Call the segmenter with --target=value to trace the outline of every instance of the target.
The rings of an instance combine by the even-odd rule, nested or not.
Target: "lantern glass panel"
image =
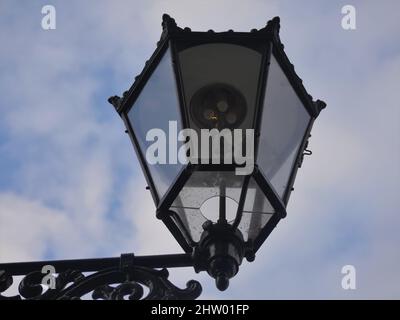
[[[261,123],[260,140],[259,145],[257,162],[266,177],[270,182],[279,196],[283,199],[288,185],[290,176],[294,168],[300,146],[311,118],[274,56],[272,54],[269,69]]]
[[[254,113],[256,105],[257,92],[262,55],[258,50],[239,45],[228,43],[208,43],[193,46],[180,51],[179,56],[186,107],[188,111],[190,126],[197,130],[201,129],[248,128],[253,128]]]
[[[231,205],[232,201],[238,205],[244,180],[244,176],[238,175],[230,171],[195,171],[188,180],[171,206],[171,210],[178,215],[183,227],[187,230],[194,242],[199,242],[203,230],[202,226],[205,221],[209,220],[205,215],[203,208],[204,203],[213,199],[223,197],[227,205],[227,215],[228,222],[232,224],[236,215],[236,211],[232,213],[228,211],[236,207]],[[251,177],[247,192],[243,211],[243,215],[238,227],[245,239],[255,239],[270,217],[274,213],[274,209],[266,197],[252,177]],[[214,210],[217,218],[219,211],[219,201],[214,201],[212,205],[207,207],[208,210]]]
[[[177,144],[177,151],[183,142],[178,142],[174,132],[179,132],[182,128],[181,116],[174,72],[172,64],[170,51],[168,48],[158,65],[148,80],[128,114],[128,117],[138,144],[139,150],[142,153],[146,160],[144,165],[147,166],[159,197],[161,199],[169,188],[173,183],[184,165],[174,160],[169,157],[169,148],[173,147],[168,139]],[[149,158],[152,158],[155,163],[154,156],[159,159],[159,163],[152,164]],[[151,148],[157,146],[153,144],[156,143],[161,148]]]
[[[249,184],[246,196],[246,199],[242,217],[238,226],[238,229],[241,231],[245,241],[250,240],[254,240],[256,239],[271,217],[275,212],[275,211],[270,203],[264,193],[253,178],[251,178]]]

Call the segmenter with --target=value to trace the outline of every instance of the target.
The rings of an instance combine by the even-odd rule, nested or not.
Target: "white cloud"
[[[66,213],[59,210],[51,209],[44,206],[39,201],[26,199],[10,193],[4,194],[0,194],[0,221],[2,221],[0,228],[0,252],[2,257],[2,261],[19,261],[27,259],[37,259],[45,254],[46,250],[50,250],[53,246],[58,247],[62,250],[66,250],[71,243],[80,240],[75,237],[70,238],[69,235],[73,234],[74,227],[73,223]],[[69,239],[67,247],[65,239]]]

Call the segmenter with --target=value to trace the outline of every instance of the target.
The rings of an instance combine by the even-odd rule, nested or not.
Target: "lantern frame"
[[[308,154],[307,146],[313,124],[321,111],[327,106],[323,101],[319,100],[314,101],[303,86],[302,81],[296,73],[285,52],[279,36],[280,23],[279,16],[271,19],[263,29],[254,29],[249,32],[235,32],[231,30],[224,32],[215,32],[211,30],[204,32],[194,32],[187,28],[179,28],[173,19],[164,13],[162,23],[163,31],[156,49],[151,57],[146,63],[143,70],[136,78],[129,90],[124,93],[122,98],[115,96],[109,99],[123,120],[136,151],[149,188],[157,208],[157,218],[161,219],[186,253],[192,253],[198,244],[194,241],[177,214],[169,209],[194,171],[231,171],[235,169],[236,165],[218,164],[193,164],[189,163],[183,167],[178,175],[162,197],[158,195],[153,178],[150,172],[147,162],[131,124],[128,115],[146,84],[168,50],[170,50],[179,103],[179,111],[183,128],[190,128],[188,109],[185,97],[181,65],[179,58],[179,52],[184,46],[189,47],[194,45],[214,43],[228,43],[255,49],[262,54],[257,90],[256,103],[253,124],[255,132],[255,167],[251,175],[265,195],[275,211],[269,220],[252,243],[246,243],[248,260],[252,260],[254,255],[281,219],[286,216],[286,207],[294,184],[298,169],[302,163],[304,154]],[[267,89],[268,72],[272,54],[273,55],[310,117],[292,166],[286,189],[282,198],[278,195],[274,188],[257,165],[257,159],[264,101]]]

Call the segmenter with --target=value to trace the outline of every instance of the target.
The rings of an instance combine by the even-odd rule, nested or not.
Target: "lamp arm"
[[[46,300],[71,299],[79,299],[92,292],[92,299],[115,300],[121,300],[126,297],[132,300],[138,300],[143,298],[148,300],[157,299],[196,299],[201,293],[202,289],[199,282],[190,279],[185,289],[181,289],[172,284],[168,279],[168,272],[165,268],[188,267],[193,266],[193,260],[191,254],[179,254],[136,256],[132,253],[123,254],[119,257],[92,259],[62,260],[8,263],[0,263],[0,300],[17,299]],[[5,296],[1,294],[12,286],[14,276],[24,276],[18,287],[19,295],[13,296]],[[143,287],[148,287],[148,292],[145,297]],[[48,289],[44,291],[42,285],[46,285]],[[110,286],[115,283],[118,286]]]

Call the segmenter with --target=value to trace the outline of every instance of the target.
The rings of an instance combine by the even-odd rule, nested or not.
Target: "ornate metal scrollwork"
[[[11,299],[48,300],[78,300],[89,297],[87,295],[91,293],[91,298],[96,300],[100,299],[105,300],[138,300],[142,299],[149,300],[171,300],[180,299],[189,300],[196,299],[201,293],[202,289],[199,282],[192,280],[188,282],[186,289],[181,289],[172,284],[168,279],[169,274],[167,269],[158,270],[150,268],[138,266],[134,266],[125,271],[118,268],[109,268],[87,275],[82,274],[79,270],[69,270],[61,273],[56,277],[55,288],[44,291],[41,284],[44,275],[39,272],[32,272],[28,274],[20,281],[18,289],[19,295],[7,297],[1,294],[3,292],[10,288],[13,282],[13,277],[0,269],[0,300]],[[146,296],[144,294],[144,287],[148,287],[148,292]]]

